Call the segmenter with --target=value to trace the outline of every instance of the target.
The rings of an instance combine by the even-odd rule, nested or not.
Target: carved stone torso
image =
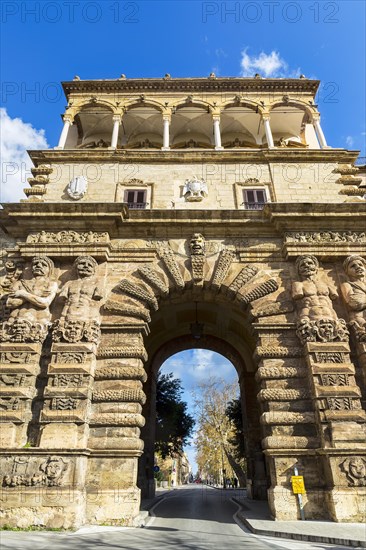
[[[59,295],[67,300],[62,313],[62,317],[68,320],[76,319],[89,320],[99,320],[99,313],[100,305],[99,303],[103,296],[103,290],[99,287],[97,277],[92,276],[71,281],[66,283]]]

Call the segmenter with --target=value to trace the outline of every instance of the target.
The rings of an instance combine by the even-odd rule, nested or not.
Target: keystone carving
[[[195,282],[201,281],[203,278],[203,270],[205,262],[205,241],[203,236],[199,233],[194,233],[190,241],[190,249],[192,272],[192,277]]]
[[[344,268],[349,280],[341,285],[341,290],[349,312],[350,326],[356,338],[360,342],[366,342],[366,260],[362,257],[353,255],[348,257],[344,263]]]
[[[327,282],[322,281],[317,277],[319,265],[318,261],[314,256],[308,255],[298,257],[296,264],[297,270],[301,281],[292,283],[292,296],[296,303],[298,314],[297,334],[302,343],[318,341],[322,342],[343,341],[348,341],[348,332],[345,321],[338,318],[331,301],[335,300],[338,296],[336,289]]]
[[[354,456],[346,459],[340,464],[340,468],[346,475],[349,485],[354,486],[366,486],[366,459],[362,457],[358,456]]]
[[[45,256],[35,256],[32,260],[31,267],[33,277],[28,280],[20,279],[15,282],[11,291],[8,295],[6,302],[6,307],[10,312],[7,321],[2,323],[1,330],[1,340],[13,342],[42,342],[47,335],[51,317],[49,307],[55,297],[57,290],[57,283],[51,279],[54,266],[52,260]]]

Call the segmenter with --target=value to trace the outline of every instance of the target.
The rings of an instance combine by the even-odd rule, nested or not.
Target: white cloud
[[[1,127],[0,138],[1,170],[1,187],[0,198],[2,202],[16,202],[25,197],[22,189],[27,186],[27,177],[31,176],[30,170],[32,163],[27,154],[26,149],[43,149],[48,148],[44,130],[37,130],[29,123],[25,123],[19,118],[11,118],[8,114],[5,108],[0,108],[0,123]]]
[[[348,135],[346,138],[346,143],[347,147],[351,148],[352,146],[353,148],[354,142],[354,138],[352,136]]]
[[[301,72],[300,68],[294,69],[290,69],[287,62],[280,56],[280,53],[274,50],[268,54],[262,51],[259,55],[255,56],[256,55],[251,56],[247,53],[248,47],[241,52],[242,57],[241,60],[241,76],[246,77],[252,77],[257,73],[264,77],[298,78],[300,76]]]

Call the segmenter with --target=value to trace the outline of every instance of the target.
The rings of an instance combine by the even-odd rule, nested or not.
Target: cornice
[[[23,240],[31,233],[42,230],[55,232],[64,230],[108,232],[110,238],[140,238],[147,239],[181,238],[182,234],[193,232],[202,232],[206,238],[222,238],[238,236],[243,237],[285,236],[287,232],[328,231],[364,232],[366,224],[366,203],[321,204],[317,203],[268,203],[262,211],[224,210],[129,210],[125,204],[117,203],[25,203],[6,203],[0,213],[0,227],[13,238]],[[331,247],[342,249],[342,243],[337,243]],[[299,244],[295,247],[291,244],[286,247],[299,249]],[[37,250],[45,246],[37,243]],[[305,243],[304,247],[308,250],[309,246]],[[346,247],[353,246],[346,243]],[[313,247],[317,248],[316,242]]]
[[[163,79],[151,78],[129,79],[83,80],[66,81],[61,83],[67,98],[70,94],[101,93],[113,93],[170,92],[182,93],[203,91],[216,93],[225,92],[254,92],[261,93],[276,92],[308,93],[315,95],[320,84],[320,80],[300,79],[277,79],[230,77],[218,77],[213,79],[205,78],[177,78]]]
[[[175,163],[219,162],[224,163],[229,162],[244,163],[283,162],[287,163],[296,162],[334,162],[346,164],[353,164],[358,157],[359,151],[350,151],[343,149],[291,149],[280,148],[276,149],[227,149],[220,151],[211,149],[205,150],[172,150],[168,151],[154,150],[130,150],[120,149],[114,150],[104,149],[63,149],[30,150],[28,153],[36,167],[41,164],[66,162],[71,163],[89,162],[96,163],[112,163],[116,162],[129,163],[135,162],[152,164]]]

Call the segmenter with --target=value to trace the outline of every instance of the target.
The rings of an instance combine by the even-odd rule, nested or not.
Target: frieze
[[[109,234],[106,232],[92,232],[92,231],[80,233],[72,230],[65,230],[57,233],[42,231],[38,233],[32,233],[28,235],[26,242],[30,244],[40,243],[45,244],[86,244],[91,243],[96,244],[109,242]]]
[[[145,424],[145,419],[142,415],[135,413],[121,413],[119,410],[115,413],[106,413],[93,416],[90,421],[90,425],[104,425],[109,426],[114,425],[124,427],[137,427],[142,428]]]
[[[5,475],[3,478],[2,483],[2,487],[36,486],[45,486],[52,487],[62,485],[64,477],[69,467],[69,460],[61,457],[50,456],[39,465],[37,469],[33,474],[21,473],[16,473],[20,464],[19,459],[21,457],[17,457],[18,461],[14,460],[13,471],[12,475]],[[24,462],[26,472],[29,468],[30,457],[27,457]]]
[[[52,379],[52,385],[56,387],[80,387],[86,385],[89,379],[89,377],[83,374],[79,373],[75,373],[69,374],[61,373],[55,375]]]
[[[120,358],[137,358],[146,361],[148,357],[145,348],[141,346],[127,346],[123,347],[100,347],[97,352],[98,358],[113,358],[111,357]]]
[[[318,232],[299,232],[293,233],[291,232],[285,233],[285,243],[302,243],[319,244],[326,243],[324,244],[335,243],[366,243],[366,232],[355,232],[349,231],[343,232],[323,231]]]
[[[313,437],[299,436],[295,436],[268,436],[262,440],[262,445],[264,449],[271,449],[275,448],[284,449],[297,449],[316,448],[319,446],[319,442],[317,438]]]
[[[303,356],[303,351],[301,348],[293,347],[269,346],[258,346],[256,349],[256,355],[261,358],[278,358],[295,357],[299,357]]]
[[[56,363],[72,364],[75,363],[85,363],[87,358],[87,354],[82,352],[57,352],[55,355]]]
[[[346,354],[341,352],[315,352],[314,354],[316,363],[335,363],[337,364],[346,362]]]
[[[282,425],[301,424],[313,424],[315,421],[315,417],[314,413],[310,412],[306,412],[270,411],[262,414],[260,420],[261,424],[268,425]]]
[[[321,381],[324,386],[349,386],[349,375],[345,373],[337,373],[333,374],[331,373],[327,373],[325,374],[321,374],[320,377]]]
[[[33,362],[32,359],[34,359],[36,355],[26,352],[1,352],[0,357],[0,362],[2,363],[13,364],[27,364]]]
[[[94,391],[93,394],[93,402],[117,402],[122,401],[129,402],[138,402],[144,404],[146,400],[145,393],[140,389],[125,389],[121,390],[116,390]]]
[[[355,486],[366,487],[366,458],[359,456],[354,456],[344,460],[339,466],[341,470],[345,473],[350,486]]]
[[[304,367],[296,366],[291,367],[279,366],[264,366],[258,368],[256,375],[256,380],[270,379],[293,378],[302,378],[306,376],[306,370]]]
[[[0,397],[0,411],[16,411],[20,409],[21,401],[18,397]]]
[[[62,397],[56,397],[51,400],[51,410],[73,410],[77,409],[78,404],[79,400],[72,397],[66,396]]]
[[[31,378],[25,375],[26,374],[22,374],[18,373],[20,374],[0,374],[0,384],[3,384],[7,386],[25,386],[26,384],[30,379]]]
[[[147,377],[146,372],[143,367],[138,367],[120,366],[112,363],[107,366],[101,367],[96,370],[95,375],[95,380],[109,380],[116,379],[135,380],[139,380],[146,381]]]
[[[310,397],[309,391],[305,389],[292,389],[270,388],[262,389],[258,394],[259,401],[287,401],[305,399],[309,399]]]
[[[329,410],[337,411],[338,410],[356,410],[361,409],[361,405],[358,399],[354,399],[347,397],[327,397],[326,400]]]

